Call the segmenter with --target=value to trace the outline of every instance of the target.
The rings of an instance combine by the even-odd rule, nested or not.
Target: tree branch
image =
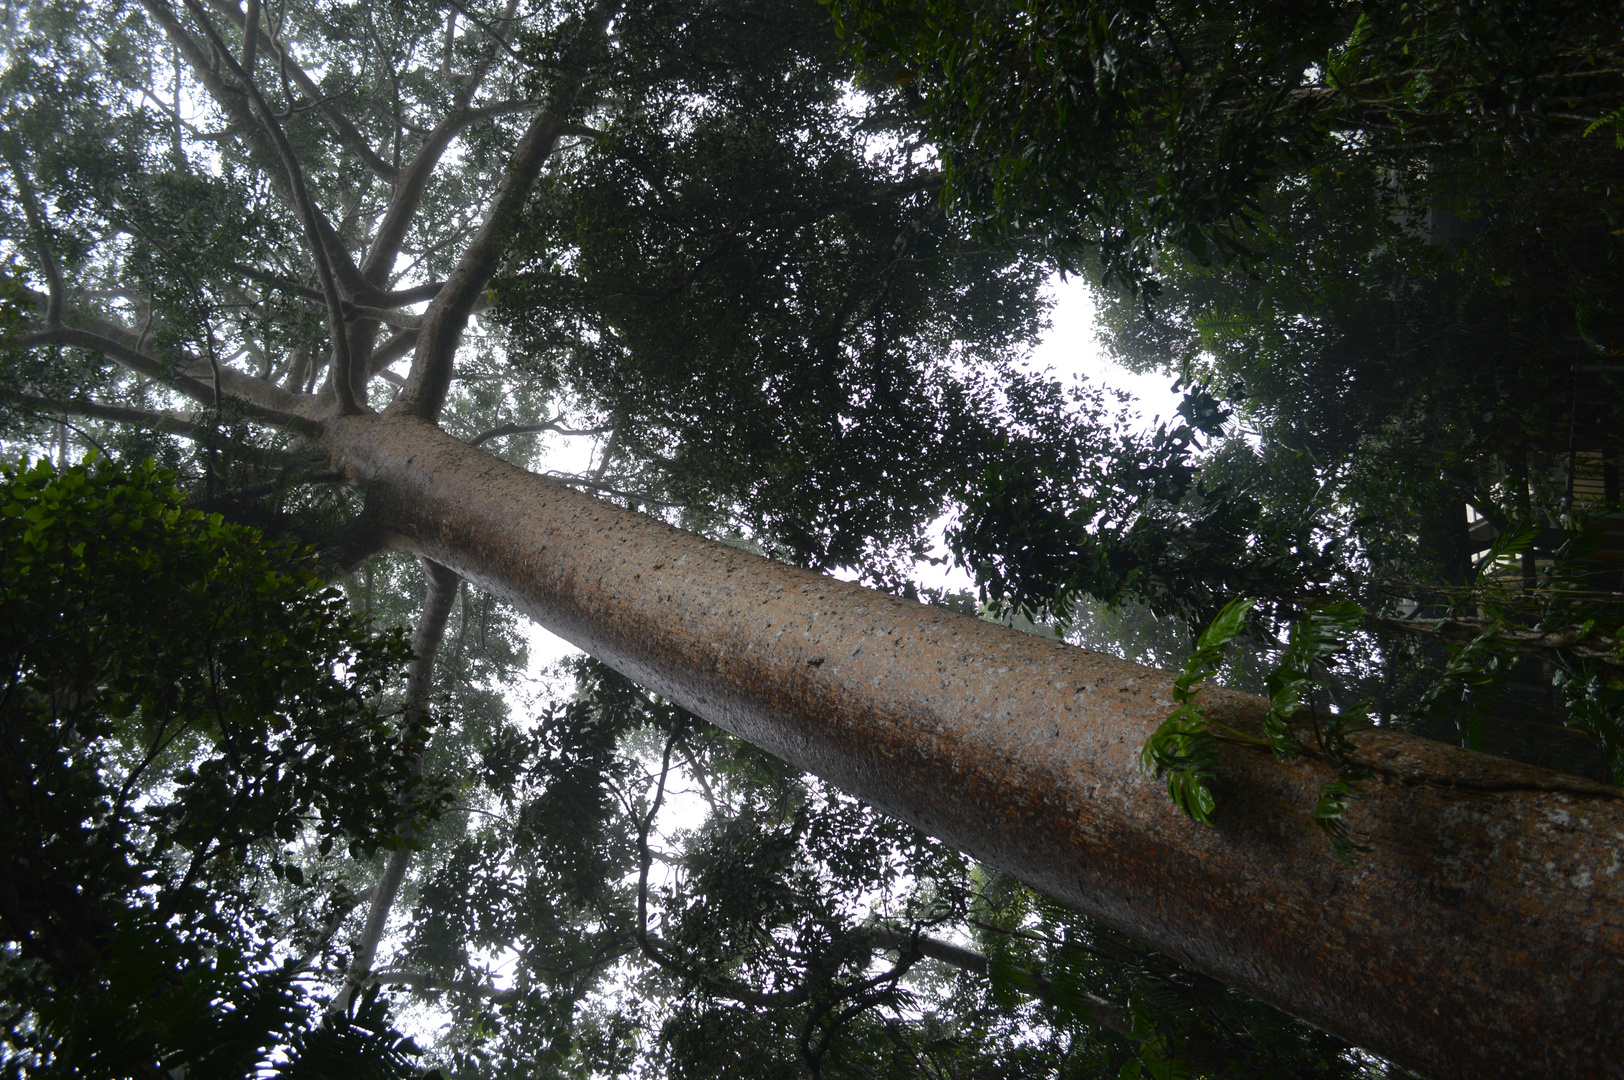
[[[250,78],[253,75],[256,64],[260,33],[259,29],[261,9],[260,0],[247,0],[245,19],[242,25],[243,35],[241,66]]]
[[[615,422],[609,431],[609,436],[603,448],[597,465],[590,474],[591,481],[595,483],[601,481],[608,469],[618,449],[619,438],[624,424],[624,417],[618,416],[612,416]]]
[[[361,265],[361,274],[372,284],[380,286],[390,273],[434,171],[452,141],[471,122],[467,110],[463,109],[444,119],[432,129],[409,166],[399,173],[388,207]]]
[[[602,44],[608,22],[619,6],[619,0],[600,0],[586,14],[560,73],[561,85],[549,98],[547,107],[532,120],[508,164],[480,230],[425,315],[413,368],[399,403],[408,411],[431,421],[437,418],[450,386],[455,352],[475,303],[482,296],[498,258],[511,237],[514,223],[546,160],[567,125],[566,116],[575,106],[589,59]]]
[[[220,60],[242,84],[281,158],[296,213],[304,227],[310,252],[317,269],[328,311],[334,356],[331,368],[331,381],[342,416],[364,411],[357,399],[349,338],[343,310],[343,299],[339,292],[322,225],[325,220],[316,208],[306,186],[302,169],[275,115],[259,92],[257,85],[232,55],[197,0],[184,0],[210,42]]]
[[[422,323],[422,317],[408,312],[347,302],[343,305],[346,318],[353,318],[371,320],[384,324],[398,330],[418,330]]]
[[[88,331],[66,326],[57,326],[19,336],[14,342],[17,347],[25,349],[52,344],[63,344],[105,354],[131,370],[153,379],[202,404],[215,404],[215,397],[212,386],[193,378],[168,371],[161,362],[115,340]]]
[[[370,899],[373,890],[369,889],[348,897],[337,905],[316,942],[299,959],[294,966],[294,971],[306,971],[332,938],[343,921],[356,906]]]
[[[319,303],[325,303],[325,297],[319,289],[313,288],[286,276],[242,263],[230,262],[225,264],[226,268],[240,273],[251,280],[260,282],[296,296]]]
[[[654,858],[647,841],[653,822],[663,802],[673,749],[679,737],[678,731],[673,730],[666,742],[655,795],[649,810],[640,823],[638,843],[640,869],[637,896],[637,922],[634,936],[639,950],[657,966],[702,983],[725,995],[743,1003],[765,1008],[790,1006],[805,1002],[811,994],[806,983],[790,991],[765,993],[731,980],[691,969],[668,950],[665,942],[648,932],[648,875]]]
[[[491,439],[513,435],[552,431],[559,434],[573,436],[601,434],[605,429],[567,429],[559,426],[559,421],[563,418],[562,414],[548,421],[534,424],[508,423],[481,433],[468,442],[470,446],[478,446]]]
[[[373,982],[408,986],[415,990],[426,991],[452,987],[501,1004],[519,997],[519,990],[501,990],[489,984],[480,984],[471,988],[466,983],[448,983],[440,980],[428,972],[405,969],[388,968],[373,972],[370,977]]]
[[[308,101],[314,104],[342,144],[352,152],[373,172],[391,185],[397,181],[399,171],[374,151],[364,136],[341,110],[324,94],[305,70],[271,34],[258,28],[257,17],[260,0],[249,0],[249,10],[253,16],[257,33],[250,34],[246,28],[251,18],[231,0],[206,0],[209,4],[244,32],[244,60],[241,66],[248,74],[252,72],[252,49],[260,45],[277,60],[279,71],[289,77]]]
[[[648,875],[652,862],[648,839],[648,835],[663,800],[672,751],[678,735],[673,731],[667,738],[655,795],[648,812],[640,823],[638,841],[640,857],[639,863],[640,867],[637,899],[638,915],[636,938],[639,948],[652,959],[664,967],[665,961],[660,950],[654,947],[647,932],[647,899]]]
[[[419,333],[416,328],[402,330],[388,339],[374,350],[371,359],[371,376],[392,374],[385,371],[389,366],[409,353],[415,345]],[[397,376],[392,381],[399,380],[399,385],[404,385],[404,380]]]
[[[46,220],[38,201],[25,165],[14,139],[7,136],[4,140],[4,154],[18,187],[18,194],[34,239],[37,256],[47,281],[48,295],[46,310],[46,324],[57,327],[62,321],[63,297],[63,279],[50,240]]]
[[[437,281],[405,289],[384,293],[372,299],[381,306],[390,307],[398,307],[433,300],[444,286],[444,281]]]
[[[296,426],[307,421],[306,408],[310,401],[234,368],[212,365],[205,359],[177,350],[183,362],[179,367],[180,373],[200,382],[207,380],[211,388],[211,397],[204,403],[213,403],[212,388],[217,380],[225,394],[272,423],[284,423],[276,417],[292,417],[301,418],[283,426]],[[94,334],[119,342],[139,353],[147,338],[110,319],[90,313],[75,313],[73,317]]]
[[[108,404],[86,400],[52,400],[24,393],[10,393],[8,399],[56,415],[75,415],[112,422],[135,425],[169,434],[200,440],[213,432],[213,427],[199,423],[189,414],[165,411],[158,412]]]
[[[242,131],[249,144],[248,149],[263,170],[276,181],[278,177],[276,151],[257,135],[258,129],[242,95],[226,84],[199,44],[181,23],[175,13],[164,0],[140,0],[142,6],[168,37],[177,55],[176,78],[176,107],[180,99],[179,58],[184,58],[194,75],[222,109]],[[177,133],[177,154],[179,149]]]
[[[877,947],[906,953],[910,952],[983,977],[989,975],[990,963],[985,955],[944,940],[917,933],[903,933],[882,924],[874,924],[863,932]],[[1126,1037],[1132,1037],[1132,1021],[1126,1010],[1091,993],[1083,992],[1081,996],[1091,1017],[1103,1027]],[[1017,968],[1017,975],[1041,994],[1051,988],[1051,982],[1040,975]]]
[[[140,0],[141,5],[156,22],[191,68],[194,75],[241,132],[247,143],[250,156],[271,180],[289,206],[298,211],[297,201],[283,169],[279,168],[280,151],[267,137],[268,132],[257,124],[243,90],[228,85],[201,46],[183,26],[166,0]],[[322,217],[318,230],[335,272],[350,293],[358,295],[367,290],[367,284],[329,223]]]
[[[1602,633],[1586,632],[1579,626],[1568,626],[1549,631],[1519,627],[1504,620],[1470,617],[1456,617],[1444,619],[1419,619],[1374,616],[1369,620],[1375,626],[1404,634],[1421,636],[1460,645],[1470,642],[1492,626],[1498,624],[1499,631],[1494,640],[1494,647],[1510,652],[1534,655],[1565,651],[1583,659],[1595,661],[1615,667],[1624,667],[1624,639]]]
[[[19,336],[14,344],[20,348],[32,348],[50,344],[62,344],[104,354],[134,372],[157,381],[202,404],[216,404],[215,388],[209,383],[185,373],[174,372],[160,361],[112,337],[79,328],[63,325]],[[293,405],[293,395],[234,369],[226,368],[220,371],[225,390],[246,416],[272,425],[306,434],[319,434],[320,428],[313,420],[294,411],[272,407],[233,392],[238,382],[265,392],[254,396],[284,397]],[[207,367],[206,362],[198,361],[195,367]]]
[[[488,56],[462,83],[455,94],[448,114],[431,131],[410,165],[399,178],[382,221],[361,266],[363,277],[381,286],[392,269],[434,170],[453,139],[478,118],[468,108],[492,60]],[[511,23],[517,7],[517,0],[510,0],[498,28],[497,42]],[[454,25],[454,17],[448,25],[448,35]]]
[[[610,496],[624,498],[648,505],[671,509],[682,509],[684,504],[677,504],[662,500],[641,492],[623,490],[595,480],[558,472],[549,472],[544,475],[568,485],[585,488]]]

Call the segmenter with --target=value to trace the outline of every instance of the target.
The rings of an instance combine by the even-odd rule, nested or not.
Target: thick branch
[[[372,320],[398,330],[420,328],[423,317],[396,309],[388,309],[346,302],[344,309],[346,316],[357,319]]]
[[[112,320],[92,313],[70,312],[70,316],[84,326],[48,327],[19,338],[17,345],[27,348],[47,344],[65,344],[102,353],[131,370],[158,381],[203,404],[215,404],[214,385],[217,379],[225,395],[234,400],[246,415],[285,428],[314,434],[315,426],[304,413],[308,400],[266,381],[226,366],[212,367],[206,360],[181,352],[179,364],[168,364],[142,350],[143,336]]]
[[[357,294],[351,291],[352,299],[344,301],[345,318],[373,319],[396,328],[414,328],[421,322],[421,316],[394,309],[431,299],[439,289],[440,283],[394,292],[387,292],[369,287]],[[227,268],[278,290],[324,306],[327,300],[322,290],[310,287],[278,273],[242,263],[226,263]]]
[[[184,58],[194,75],[241,132],[247,141],[250,154],[286,195],[285,178],[280,176],[276,168],[277,155],[274,147],[268,144],[255,123],[242,93],[227,85],[203,49],[164,0],[140,0],[142,6],[164,32],[179,57]],[[180,95],[179,75],[177,66],[177,104]]]
[[[161,362],[114,339],[74,327],[58,326],[18,336],[15,342],[16,347],[27,349],[56,343],[102,353],[137,373],[153,379],[202,404],[215,404],[215,397],[212,386],[193,378],[171,372]]]
[[[241,66],[251,78],[256,66],[258,45],[260,36],[260,21],[261,7],[260,0],[247,0],[246,16],[242,25],[243,33]]]
[[[455,352],[475,303],[481,298],[500,255],[511,236],[516,219],[544,164],[567,125],[567,116],[575,106],[589,59],[601,45],[607,25],[619,5],[619,0],[601,0],[587,13],[560,74],[560,86],[549,98],[548,106],[532,121],[509,162],[479,232],[425,315],[412,371],[400,403],[409,412],[428,419],[437,419],[450,385]]]
[[[298,211],[298,203],[285,171],[278,167],[281,160],[279,148],[267,137],[269,132],[256,123],[245,92],[228,84],[203,48],[184,27],[165,0],[140,0],[142,6],[166,34],[180,56],[185,58],[194,75],[240,131],[256,164],[270,179],[288,205]],[[359,294],[367,289],[367,284],[329,223],[322,217],[317,231],[335,273],[350,293]],[[241,71],[235,60],[230,58],[231,67]]]
[[[242,83],[272,140],[283,164],[295,210],[305,230],[310,253],[317,269],[327,307],[334,354],[331,380],[341,413],[346,415],[364,411],[357,400],[353,384],[352,357],[342,298],[339,292],[323,228],[325,219],[316,208],[304,181],[303,170],[280,124],[253,81],[231,54],[196,0],[185,0],[221,60]]]
[[[66,345],[104,354],[130,370],[159,382],[202,404],[215,405],[216,396],[212,385],[198,378],[172,371],[160,361],[113,338],[75,327],[59,326],[19,336],[15,343],[17,347],[26,349],[52,344]],[[225,381],[225,391],[246,416],[276,426],[309,434],[318,434],[319,427],[307,417],[267,406],[232,394],[232,384],[240,380],[284,394],[287,393],[228,367],[220,371]]]
[[[415,346],[418,334],[417,328],[402,330],[385,341],[374,350],[371,359],[371,375],[389,374],[385,371],[389,366],[409,353]],[[405,380],[397,378],[402,386]]]
[[[72,415],[137,426],[152,430],[199,440],[212,433],[213,429],[207,425],[198,423],[190,414],[167,411],[158,412],[85,400],[71,400],[61,401],[43,398],[24,393],[9,394],[11,400],[55,416]]]
[[[539,110],[546,106],[544,101],[528,99],[514,99],[493,103],[468,110],[465,117],[467,123],[473,123],[481,120],[494,119],[498,117]]]
[[[469,107],[492,59],[487,57],[459,86],[447,115],[431,131],[410,165],[400,176],[385,214],[362,265],[362,273],[370,281],[381,286],[391,271],[433,172],[452,140],[478,118]],[[494,37],[498,44],[509,27],[517,10],[516,0],[510,0]]]
[[[443,280],[405,289],[384,293],[372,300],[376,303],[386,307],[398,307],[433,300],[444,286]]]
[[[432,129],[410,165],[400,173],[389,204],[361,266],[361,273],[371,283],[380,287],[391,271],[435,169],[454,139],[473,119],[464,107],[443,120]]]

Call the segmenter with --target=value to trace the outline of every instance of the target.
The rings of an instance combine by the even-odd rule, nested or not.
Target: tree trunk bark
[[[1137,766],[1140,744],[1171,708],[1171,675],[821,576],[702,539],[515,468],[408,416],[389,414],[334,419],[325,434],[335,464],[367,488],[369,506],[397,542],[498,593],[550,630],[699,715],[1199,970],[1405,1065],[1439,1077],[1619,1076],[1624,1050],[1624,802],[1612,788],[1386,731],[1362,736],[1362,756],[1379,771],[1352,815],[1372,850],[1354,870],[1339,864],[1308,818],[1325,770],[1227,746],[1216,783],[1215,828],[1187,822]],[[1265,706],[1255,697],[1215,688],[1202,691],[1210,715],[1255,730]]]

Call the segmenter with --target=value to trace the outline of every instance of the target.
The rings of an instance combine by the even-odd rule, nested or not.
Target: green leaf
[[[1179,707],[1156,728],[1140,750],[1140,768],[1145,774],[1164,779],[1170,799],[1183,815],[1200,824],[1211,825],[1210,816],[1216,804],[1208,783],[1215,775],[1218,756],[1218,741],[1194,700],[1200,684],[1217,672],[1230,642],[1239,634],[1254,600],[1240,597],[1225,606],[1200,638],[1176,679],[1173,696]]]
[[[1356,865],[1362,855],[1370,850],[1368,846],[1357,841],[1347,825],[1348,801],[1364,793],[1357,785],[1343,778],[1322,784],[1313,814],[1314,823],[1328,838],[1338,859],[1350,867]]]
[[[1279,662],[1264,679],[1271,698],[1271,707],[1263,721],[1264,732],[1277,759],[1283,760],[1301,754],[1303,745],[1290,728],[1290,721],[1312,694],[1314,665],[1329,659],[1345,647],[1365,616],[1364,609],[1350,599],[1317,605],[1292,625],[1287,644]]]
[[[1244,626],[1246,616],[1255,602],[1252,598],[1237,598],[1226,605],[1201,635],[1191,656],[1187,659],[1175,681],[1174,694],[1175,700],[1182,704],[1191,701],[1199,684],[1216,674],[1228,646]]]

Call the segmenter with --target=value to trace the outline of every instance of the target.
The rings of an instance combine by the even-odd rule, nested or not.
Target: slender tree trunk
[[[1137,764],[1142,740],[1172,708],[1168,674],[764,560],[585,496],[484,454],[417,418],[388,414],[337,418],[325,430],[333,461],[369,489],[369,504],[396,541],[502,595],[547,628],[701,716],[1201,971],[1410,1067],[1442,1077],[1615,1076],[1624,1057],[1624,810],[1619,790],[1385,731],[1361,737],[1362,756],[1379,771],[1352,816],[1373,851],[1353,870],[1339,864],[1308,818],[1325,771],[1305,759],[1282,763],[1244,748],[1226,748],[1216,782],[1216,828],[1183,820]],[[1211,715],[1256,730],[1264,702],[1214,687],[1201,695]]]
[[[402,736],[407,742],[421,744],[429,711],[436,655],[461,583],[458,573],[427,558],[421,559],[425,575],[425,601],[413,639],[414,662],[409,673]],[[390,852],[382,874],[373,891],[366,920],[354,946],[345,984],[329,1007],[335,1012],[346,1010],[355,990],[365,983],[375,961],[377,950],[411,859],[411,848],[405,845]],[[414,772],[421,773],[424,752],[419,748]],[[408,840],[416,833],[416,826],[409,826]]]
[[[989,976],[990,964],[987,956],[944,940],[920,934],[909,934],[879,924],[868,931],[870,938],[877,947],[891,950],[915,952],[922,956],[983,977]],[[1128,1011],[1091,993],[1081,992],[1077,994],[1093,1022],[1124,1037],[1133,1037],[1132,1018]],[[1048,980],[1022,968],[1020,974],[1038,991],[1047,992]]]

